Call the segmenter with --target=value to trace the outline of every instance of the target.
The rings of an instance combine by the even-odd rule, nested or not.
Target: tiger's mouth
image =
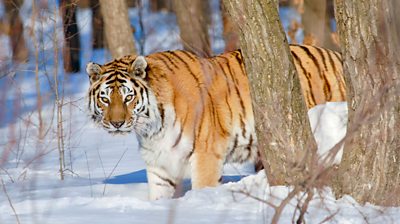
[[[125,124],[120,127],[117,128],[110,124],[105,124],[103,121],[102,125],[105,130],[109,133],[113,135],[123,135],[131,133],[133,129],[131,124]]]
[[[114,135],[126,135],[132,132],[130,131],[132,130],[108,130],[108,133]]]

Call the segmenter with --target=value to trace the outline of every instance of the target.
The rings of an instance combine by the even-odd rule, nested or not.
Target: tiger
[[[113,134],[135,133],[138,141],[141,155],[146,165],[149,199],[154,200],[174,197],[178,185],[183,178],[191,177],[193,189],[217,186],[221,182],[223,163],[243,163],[247,161],[254,162],[257,158],[257,138],[248,76],[245,70],[244,60],[240,50],[224,53],[213,57],[203,58],[187,51],[176,50],[153,53],[146,56],[136,55],[128,55],[111,61],[103,65],[92,62],[87,63],[86,69],[90,82],[88,94],[88,107],[93,121],[99,124],[107,131]],[[338,55],[327,50],[309,46],[290,46],[290,47],[302,85],[306,84],[303,93],[306,97],[306,103],[308,108],[327,101],[341,101],[343,79],[330,71],[340,71]],[[326,58],[333,61],[327,63]]]

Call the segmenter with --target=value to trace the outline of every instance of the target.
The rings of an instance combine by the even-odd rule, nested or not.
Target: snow
[[[39,113],[37,109],[37,95],[35,85],[34,58],[27,64],[13,69],[15,75],[0,79],[0,86],[3,91],[0,97],[0,223],[69,223],[259,223],[270,223],[274,213],[271,204],[278,205],[292,189],[285,186],[269,186],[264,172],[255,173],[251,164],[240,166],[231,163],[224,167],[224,184],[217,187],[198,190],[190,190],[190,181],[185,180],[179,190],[179,197],[169,200],[149,201],[147,195],[147,181],[144,163],[139,154],[135,135],[112,136],[94,124],[90,119],[87,110],[86,91],[88,87],[88,78],[84,72],[76,74],[64,74],[60,63],[58,77],[65,82],[62,91],[64,98],[63,117],[66,164],[65,180],[60,180],[56,113],[54,95],[50,86],[53,82],[54,63],[52,59],[56,46],[48,39],[54,31],[52,20],[48,18],[41,24],[41,29],[49,34],[44,36],[41,60],[44,60],[39,69],[38,78],[44,100],[41,114],[45,131],[44,137],[39,141]],[[396,223],[400,216],[400,208],[388,208],[375,206],[370,204],[359,205],[349,195],[337,200],[328,187],[315,194],[305,215],[306,223],[360,223]],[[310,120],[320,148],[321,156],[345,134],[345,122],[348,116],[345,103],[329,103],[309,110]],[[180,48],[174,16],[167,13],[156,14],[145,11],[148,40],[145,49],[146,53],[159,50]],[[111,56],[104,50],[92,51],[90,47],[91,26],[89,10],[79,10],[78,17],[82,50],[82,69],[89,60],[103,63]],[[304,200],[304,194],[300,193],[284,208],[279,223],[292,223],[294,214],[298,215],[297,204]],[[2,65],[9,59],[8,38],[1,35],[0,40],[6,51],[1,52]],[[26,0],[22,12],[26,27],[32,27],[30,20],[30,2]],[[216,37],[214,49],[217,51],[223,48],[220,37]],[[215,14],[212,21],[218,27],[221,19]],[[130,10],[131,17],[137,16],[137,11]],[[54,15],[50,12],[43,12],[44,17]],[[281,10],[281,15],[294,13]],[[214,11],[218,5],[216,0],[213,4]],[[132,24],[138,19],[132,18]]]
[[[321,161],[329,160],[330,154],[330,150],[345,137],[346,133],[347,121],[348,114],[346,102],[328,102],[323,105],[318,105],[308,111],[311,129],[313,132],[318,148],[317,153]],[[340,144],[340,148],[338,152],[334,158],[331,164],[339,164],[341,160],[343,152],[343,144]]]

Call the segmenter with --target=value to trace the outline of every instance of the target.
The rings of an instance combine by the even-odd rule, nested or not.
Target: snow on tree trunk
[[[108,47],[110,51],[113,58],[118,58],[127,55],[136,53],[134,38],[129,19],[128,14],[128,9],[127,4],[125,0],[100,0],[100,6],[104,21],[105,34]]]
[[[349,194],[362,203],[369,202],[382,205],[400,205],[400,84],[399,33],[398,0],[383,1],[379,0],[365,0],[353,1],[337,0],[336,5],[336,15],[343,54],[345,77],[348,95],[349,119],[348,131],[349,135],[345,144],[344,156],[338,171],[338,177],[334,183],[335,191],[338,196]]]
[[[270,184],[295,184],[303,180],[309,170],[308,162],[311,157],[310,149],[315,149],[315,143],[313,139],[300,86],[300,82],[295,70],[285,35],[278,14],[278,1],[253,0],[249,1],[233,0],[224,0],[224,6],[240,30],[240,43],[251,85],[259,144],[259,148],[263,158],[263,163],[267,173]]]

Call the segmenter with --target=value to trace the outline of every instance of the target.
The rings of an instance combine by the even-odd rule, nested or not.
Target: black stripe
[[[178,52],[172,51],[167,52],[171,54],[180,60],[188,71],[189,71],[190,75],[192,75],[195,79],[198,85],[201,83],[200,80],[200,78],[196,76],[192,70],[187,62],[176,53]]]
[[[328,58],[332,67],[334,71],[334,73],[337,73],[337,68],[333,59],[332,56],[331,52],[328,53]]]
[[[146,109],[145,106],[142,106],[137,113],[140,114],[141,113]]]
[[[299,47],[306,53],[309,58],[311,58],[316,67],[317,67],[320,77],[322,76],[322,74],[318,61],[314,55],[308,48],[309,47],[307,47],[300,45]]]
[[[246,150],[250,152],[251,152],[251,148],[253,145],[253,137],[251,134],[250,137],[248,145],[246,146]]]
[[[116,79],[114,77],[114,80],[112,76],[108,81],[107,80],[105,84],[108,85],[112,84]]]
[[[234,153],[235,153],[235,149],[237,148],[238,144],[238,134],[235,135],[234,143],[230,151],[228,157],[227,155],[227,160],[229,161],[234,159],[232,158]]]
[[[229,110],[230,114],[230,120],[231,122],[233,118],[233,114],[232,109],[229,103],[228,95],[225,95],[225,98],[226,104]]]
[[[316,49],[319,54],[321,57],[325,70],[328,71],[328,68],[326,63],[326,59],[323,52],[325,52],[327,51],[320,48],[316,47],[313,48]]]
[[[310,95],[312,99],[312,102],[310,102],[310,100],[307,96],[306,99],[310,108],[313,106],[315,106],[315,102],[316,102],[315,98],[313,94],[312,87],[309,74],[308,74],[303,65],[302,62],[298,56],[294,51],[291,51],[292,55],[294,59],[299,65],[302,70],[302,72],[306,77],[308,86],[310,91],[309,92]],[[300,73],[299,75],[301,75]]]
[[[166,55],[159,53],[161,54],[157,54],[155,58],[156,59],[162,62],[166,67],[169,71],[174,71],[174,69],[169,66],[170,62],[169,63],[169,59]],[[164,60],[166,59],[163,57],[167,57],[168,60]],[[151,66],[146,66],[149,67]]]
[[[204,108],[201,112],[200,122],[199,125],[198,132],[195,138],[196,139],[198,140],[200,136],[202,130],[202,126],[204,123]]]
[[[338,61],[342,62],[341,54],[340,53],[335,51],[331,51],[335,56],[338,60]]]
[[[164,59],[163,61],[167,66],[168,67],[168,64],[172,64],[175,68],[179,69],[180,68],[179,64],[176,64],[172,58],[165,54],[170,52],[161,52],[159,55],[163,57]],[[171,71],[175,71],[175,69],[168,68],[171,70]]]
[[[146,110],[145,114],[148,118],[149,116],[149,110],[146,106]]]
[[[158,109],[160,114],[162,126],[164,126],[165,112],[165,110],[162,103],[158,103]]]
[[[240,49],[233,52],[233,53],[239,64],[244,64],[243,61],[242,53]]]
[[[130,65],[130,61],[132,60],[128,59],[128,61],[120,60],[117,62],[123,64],[123,65],[128,66]],[[136,60],[136,59],[135,58],[135,60]]]
[[[212,97],[210,93],[208,91],[208,93],[210,100],[210,104],[212,108],[212,113],[215,125],[216,125],[216,122],[218,122],[218,124],[220,127],[224,136],[228,136],[230,135],[229,131],[225,129],[225,128],[221,122],[222,118],[221,120],[220,115],[217,110]]]
[[[184,54],[194,62],[197,61],[197,58],[190,53],[186,51],[179,51],[182,52]]]
[[[181,123],[181,125],[180,132],[173,146],[172,147],[172,148],[176,147],[179,143],[181,139],[183,131],[183,127],[185,127],[188,115],[187,111],[185,117]],[[175,121],[174,122],[175,124]]]
[[[117,77],[116,80],[117,81],[121,83],[126,83],[127,81],[123,79],[121,79]]]
[[[163,181],[167,183],[174,188],[176,188],[176,184],[170,179],[162,176],[152,171],[149,171],[152,173],[162,180]]]
[[[178,136],[176,140],[175,141],[174,146],[173,144],[172,148],[175,148],[179,143],[182,137],[183,130],[183,126],[181,125],[180,131]]]
[[[240,113],[240,123],[242,132],[242,136],[244,139],[247,133],[247,131],[245,127],[245,123],[243,117],[242,113],[241,115]]]
[[[338,70],[339,70],[336,66],[336,64],[332,57],[333,54],[341,63],[341,61],[337,54],[335,53],[337,52],[331,51],[330,51],[326,53],[328,53],[328,58],[332,67],[334,71],[335,76],[339,87],[339,91],[342,98],[343,99],[345,99],[345,92],[344,94],[343,89],[345,89],[342,82],[341,81],[341,77],[338,77]]]
[[[321,73],[322,76],[324,81],[324,92],[326,101],[330,101],[332,99],[332,95],[331,86],[328,79],[327,80],[327,75],[329,75],[328,69],[327,66],[325,57],[323,53],[324,50],[326,53],[326,50],[321,49],[317,47],[314,47],[314,49],[316,49],[320,56],[325,68],[325,71],[327,71],[327,73]],[[321,72],[320,68],[319,71],[320,72]]]
[[[194,140],[193,142],[193,146],[190,152],[189,153],[186,158],[188,161],[190,159],[194,152]]]
[[[234,142],[234,146],[233,144],[232,150],[236,149],[238,145],[238,134],[236,134],[235,137]]]
[[[225,64],[228,66],[229,70],[229,74],[230,78],[233,82],[234,84],[234,88],[239,100],[239,102],[241,106],[241,110],[243,113],[246,118],[246,112],[243,100],[243,96],[242,98],[241,93],[238,87],[238,85],[240,85],[236,78],[235,78],[233,73],[229,64],[230,61],[227,59],[225,60],[227,60]],[[221,68],[222,71],[224,71],[222,66],[218,60],[217,63]],[[228,89],[230,89],[229,86],[228,84]]]

